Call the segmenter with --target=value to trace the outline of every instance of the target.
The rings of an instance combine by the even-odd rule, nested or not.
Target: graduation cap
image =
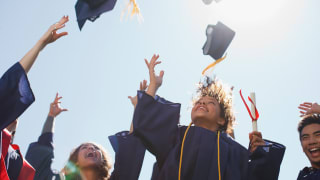
[[[230,44],[233,39],[235,35],[235,32],[221,22],[219,22],[215,25],[208,25],[206,30],[207,40],[203,47],[203,54],[205,55],[209,55],[216,60],[221,58]]]
[[[211,4],[213,0],[202,0],[204,4],[208,5]],[[221,1],[222,0],[215,0],[216,2],[217,3]]]
[[[113,9],[115,5],[117,0],[78,0],[75,6],[76,14],[78,23],[80,30],[81,30],[87,20],[89,20],[93,22],[103,13],[109,11]]]

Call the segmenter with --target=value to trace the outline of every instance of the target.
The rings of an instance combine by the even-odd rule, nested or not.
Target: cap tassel
[[[130,17],[131,17],[136,14],[138,18],[139,23],[142,23],[143,21],[143,17],[140,12],[140,9],[137,3],[136,4],[136,0],[129,0],[129,1],[124,10],[122,11],[121,16],[121,21],[124,15],[126,10],[128,11],[128,16],[130,13]],[[132,7],[132,11],[131,9]],[[131,10],[131,14],[130,12]]]
[[[213,67],[217,64],[224,60],[225,59],[227,55],[223,56],[225,57],[220,58],[206,67],[202,72],[202,75],[204,75],[207,70]]]

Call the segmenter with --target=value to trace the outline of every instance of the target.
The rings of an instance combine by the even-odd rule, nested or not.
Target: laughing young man
[[[297,180],[316,180],[320,179],[320,115],[318,114],[311,114],[304,116],[298,125],[298,130],[299,132],[301,145],[304,152],[308,158],[311,164],[311,167],[306,167],[300,171],[299,175]]]

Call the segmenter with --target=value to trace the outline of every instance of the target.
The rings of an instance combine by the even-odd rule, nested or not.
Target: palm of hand
[[[61,108],[59,104],[52,103],[50,109],[50,114],[54,116],[54,117],[60,114],[63,110],[63,108]]]

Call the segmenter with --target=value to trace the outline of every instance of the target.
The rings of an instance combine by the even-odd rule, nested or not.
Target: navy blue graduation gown
[[[37,142],[34,142],[29,145],[25,158],[35,169],[36,171],[34,178],[34,180],[51,180],[54,178],[55,180],[59,180],[61,179],[58,171],[51,169],[51,165],[53,161],[54,157],[53,137],[53,133],[49,132],[43,134],[39,137]]]
[[[178,179],[178,169],[180,157],[180,152],[182,139],[187,126],[178,126],[180,110],[180,104],[170,102],[157,96],[154,98],[139,90],[138,95],[138,103],[136,107],[133,120],[134,130],[134,134],[140,138],[146,147],[157,158],[157,167],[154,168],[152,179],[157,180],[167,180]],[[200,127],[192,126],[187,134],[185,142],[182,162],[181,179],[186,180],[202,180],[207,179],[214,180],[218,180],[217,137],[216,133]],[[256,179],[253,174],[261,169],[255,167],[256,160],[261,160],[260,163],[265,164],[269,162],[274,162],[272,154],[270,157],[260,156],[250,159],[250,154],[248,150],[235,141],[228,135],[222,132],[220,136],[220,153],[221,175],[223,180],[241,180]],[[271,176],[277,179],[279,171],[280,164],[277,165],[266,172],[271,173],[275,173]],[[266,173],[261,174],[268,179],[270,176]],[[284,147],[279,145],[283,151]],[[278,147],[271,146],[270,149]],[[268,152],[274,152],[270,150]],[[266,165],[264,168],[268,168]]]
[[[319,180],[320,178],[320,170],[318,169],[310,168],[306,167],[302,170],[301,170],[298,176],[297,180]]]
[[[123,131],[113,136],[109,136],[109,139],[115,153],[115,160],[114,169],[111,175],[111,176],[110,180],[138,180],[143,162],[143,161],[145,154],[146,149],[144,145],[142,143],[139,138],[135,137],[133,134],[129,134],[128,131]]]
[[[7,70],[5,74],[1,77],[0,82],[0,130],[4,129],[11,123],[15,120],[34,102],[35,98],[32,91],[26,74],[19,62],[18,62]]]

